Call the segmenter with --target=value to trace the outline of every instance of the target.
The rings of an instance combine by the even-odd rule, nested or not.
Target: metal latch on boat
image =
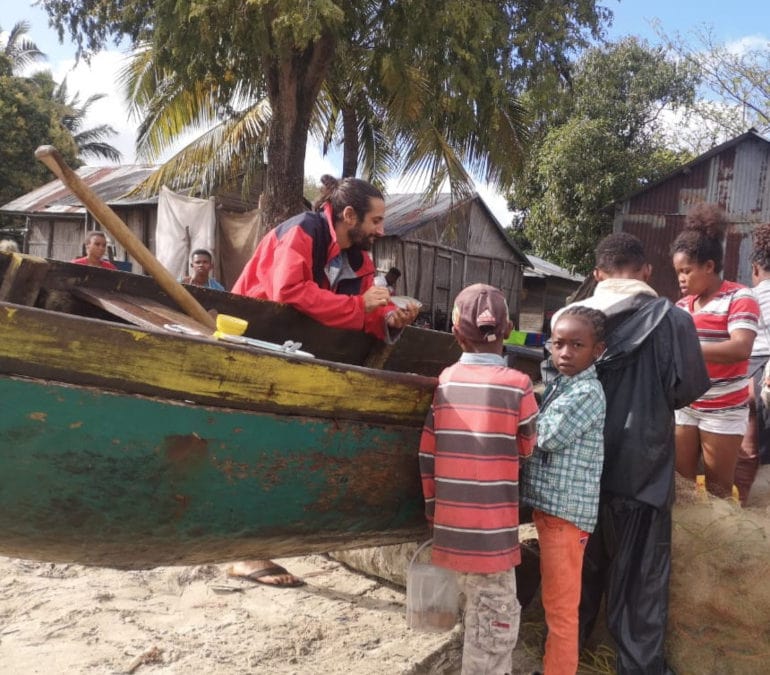
[[[287,340],[282,344],[246,337],[241,334],[247,328],[247,322],[237,318],[226,315],[218,315],[217,320],[217,330],[212,337],[227,342],[279,352],[296,356],[314,358],[313,354],[301,350],[302,342]],[[164,329],[172,332],[199,337],[207,337],[204,333],[185,325],[177,323],[163,324]],[[240,334],[235,334],[227,331],[229,329]]]

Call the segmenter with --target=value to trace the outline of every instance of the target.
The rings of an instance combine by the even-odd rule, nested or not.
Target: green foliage
[[[0,136],[4,142],[0,146],[0,204],[4,204],[25,193],[51,180],[52,176],[46,167],[34,158],[34,151],[40,144],[51,144],[56,146],[71,166],[79,166],[76,147],[71,135],[60,122],[61,109],[35,82],[12,76],[0,76]]]
[[[668,173],[691,157],[667,149],[661,139],[661,114],[667,107],[686,105],[692,101],[696,80],[691,69],[667,59],[662,51],[629,38],[618,43],[589,50],[576,66],[571,88],[562,90],[554,100],[558,103],[538,131],[523,179],[517,183],[509,199],[510,207],[524,212],[523,233],[532,244],[536,254],[563,266],[587,273],[592,268],[594,246],[600,238],[610,232],[614,213],[613,202]]]
[[[118,133],[111,125],[103,124],[89,128],[84,128],[85,120],[92,105],[106,96],[105,94],[94,94],[81,104],[79,92],[69,97],[66,79],[52,91],[52,98],[61,106],[64,111],[61,121],[64,127],[70,132],[77,147],[79,157],[84,158],[89,157],[105,159],[114,162],[119,162],[122,157],[121,153],[113,146],[106,142],[107,138]]]
[[[20,21],[13,27],[0,47],[0,132],[3,143],[0,153],[0,204],[4,204],[52,179],[50,172],[34,156],[35,149],[42,144],[54,144],[72,168],[80,166],[79,155],[95,155],[115,160],[120,158],[120,153],[103,140],[116,131],[107,125],[83,130],[83,121],[91,104],[102,96],[98,95],[89,98],[81,107],[78,95],[68,99],[66,81],[60,85],[55,82],[50,71],[39,71],[28,77],[21,77],[19,73],[32,63],[46,57],[35,44],[25,38],[30,24]]]
[[[429,193],[439,190],[446,182],[458,196],[473,189],[471,175],[504,188],[511,185],[523,162],[528,141],[528,117],[520,101],[521,92],[560,72],[570,51],[584,45],[588,34],[597,37],[610,13],[585,0],[553,3],[492,2],[460,0],[437,2],[386,2],[368,31],[362,31],[334,67],[327,84],[331,105],[323,138],[328,142],[340,137],[339,120],[352,119],[358,126],[358,145],[347,144],[351,134],[344,128],[345,151],[358,147],[364,177],[377,180],[384,174],[412,176],[416,180],[427,179]],[[355,112],[347,119],[344,112]]]
[[[510,185],[523,160],[526,147],[526,118],[518,96],[537,82],[558,79],[566,69],[570,54],[590,37],[599,37],[610,12],[592,0],[563,0],[557,3],[478,0],[200,0],[89,0],[41,0],[61,35],[68,30],[86,58],[110,39],[127,37],[131,44],[150,50],[153,71],[134,71],[132,95],[145,119],[139,149],[153,155],[172,142],[182,129],[216,119],[249,135],[244,140],[222,131],[229,144],[226,153],[218,152],[212,135],[201,140],[220,159],[233,159],[239,142],[267,152],[266,219],[274,222],[281,210],[291,210],[301,199],[303,163],[308,131],[312,126],[328,146],[345,138],[348,170],[355,171],[360,160],[364,175],[379,183],[393,172],[428,178],[429,191],[436,191],[447,180],[456,194],[471,189],[470,172],[501,185]],[[196,170],[209,189],[228,169],[218,162],[217,176],[204,177],[201,146],[180,163],[190,177]],[[262,161],[242,160],[240,165],[256,170]]]

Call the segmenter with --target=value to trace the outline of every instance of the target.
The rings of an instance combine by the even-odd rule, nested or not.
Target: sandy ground
[[[404,589],[357,572],[327,557],[316,555],[280,560],[289,570],[304,577],[308,585],[295,589],[278,589],[226,577],[226,566],[170,567],[141,571],[126,571],[5,558],[0,558],[0,674],[63,673],[196,673],[357,674],[454,675],[460,673],[459,627],[442,634],[414,632],[406,626]],[[528,673],[539,665],[539,657],[522,641],[517,649],[515,674]],[[537,642],[540,628],[537,617],[531,625]]]
[[[306,578],[307,586],[297,589],[277,589],[226,577],[225,566],[159,568],[143,571],[124,571],[0,558],[0,669],[1,673],[310,673],[411,673],[430,672],[429,664],[441,659],[449,634],[416,633],[406,628],[404,592],[346,569],[343,565],[319,555],[281,561],[292,571]]]
[[[0,557],[0,674],[88,673],[225,674],[243,673],[379,675],[459,675],[459,627],[445,634],[418,633],[405,626],[405,589],[358,572],[324,555],[280,560],[292,572],[304,577],[308,585],[295,589],[278,589],[226,577],[226,566],[169,567],[140,571],[123,571]],[[542,610],[537,597],[523,614],[519,644],[514,653],[514,675],[523,675],[539,668],[543,626]],[[580,672],[611,672],[612,652],[599,638],[597,655],[605,664],[582,666]],[[756,488],[766,501],[770,492],[770,467],[765,467]]]

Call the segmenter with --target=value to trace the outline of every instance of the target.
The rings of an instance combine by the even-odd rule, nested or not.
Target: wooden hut
[[[84,254],[82,250],[86,232],[99,226],[76,197],[57,179],[0,207],[0,212],[24,221],[24,251],[38,256],[62,260],[69,260]],[[105,167],[81,167],[76,172],[99,197],[111,206],[134,234],[150,249],[154,250],[154,236],[157,217],[157,197],[134,199],[124,196],[153,172],[154,167],[146,165],[125,165]],[[119,244],[115,243],[111,252],[114,262],[127,271],[141,272],[141,267],[132,259]]]
[[[535,256],[527,255],[533,267],[524,271],[523,287],[519,315],[519,329],[525,331],[550,333],[550,319],[557,310],[565,306],[568,302],[567,298],[575,293],[584,279],[583,275],[575,274],[566,269]]]
[[[524,269],[531,266],[526,256],[504,233],[501,226],[479,195],[475,194],[461,201],[452,201],[450,194],[440,194],[435,201],[425,203],[421,194],[394,194],[386,196],[386,214],[385,235],[374,244],[373,256],[377,267],[383,274],[392,267],[398,268],[402,274],[397,285],[397,293],[415,297],[423,303],[423,319],[437,330],[448,330],[452,302],[461,289],[472,283],[487,283],[501,288],[507,297],[512,318],[516,322],[518,317]]]

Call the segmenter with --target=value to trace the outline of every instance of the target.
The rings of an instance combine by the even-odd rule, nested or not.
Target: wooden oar
[[[156,280],[159,285],[179,306],[188,315],[213,331],[216,327],[215,320],[204,308],[166,269],[133,233],[113,210],[91,190],[89,186],[69,167],[55,148],[49,145],[39,146],[35,153],[36,158],[42,162],[77,196],[91,213],[142,266]]]

